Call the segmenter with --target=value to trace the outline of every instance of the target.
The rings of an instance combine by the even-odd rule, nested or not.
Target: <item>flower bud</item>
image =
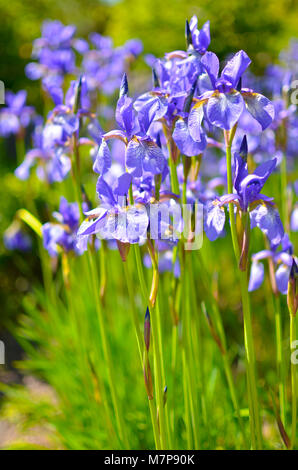
[[[144,324],[144,340],[147,351],[149,351],[150,343],[150,329],[151,331],[150,315],[149,308],[147,307]]]
[[[192,86],[188,95],[185,100],[183,110],[185,113],[189,113],[191,106],[192,102],[195,92],[197,85],[197,78],[196,78]]]
[[[191,46],[192,48],[192,36],[189,23],[187,19],[186,21],[185,28],[185,37],[187,48],[187,49]]]
[[[163,398],[163,406],[165,407],[167,400],[167,386],[164,387]]]
[[[244,161],[247,162],[248,149],[247,138],[245,134],[244,136],[241,143],[240,148],[239,154]]]
[[[148,358],[145,360],[144,367],[144,378],[145,386],[147,394],[149,400],[152,400],[153,398],[153,386],[151,369],[150,364]]]
[[[291,271],[290,272],[290,273],[288,285],[287,302],[289,310],[291,315],[295,316],[297,311],[298,305],[298,268],[295,260],[293,256]]]
[[[82,82],[82,76],[80,76],[78,82],[75,94],[74,105],[73,107],[74,113],[77,113],[78,110],[81,105],[81,100]]]
[[[124,97],[122,96],[128,95],[129,91],[128,84],[127,76],[126,73],[124,73],[122,79],[120,87],[119,96],[119,98]]]
[[[130,243],[125,243],[118,240],[116,240],[117,245],[122,261],[125,262],[127,258],[130,248]]]
[[[156,71],[154,67],[152,69],[152,74],[153,84],[154,88],[160,88],[160,83],[159,78]]]

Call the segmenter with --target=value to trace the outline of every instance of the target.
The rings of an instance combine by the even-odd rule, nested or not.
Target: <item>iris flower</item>
[[[25,90],[21,90],[15,94],[9,91],[6,92],[5,96],[6,104],[8,105],[0,110],[0,135],[4,137],[11,135],[19,134],[22,129],[26,128],[29,124],[34,113],[34,108],[26,105],[27,92]]]
[[[62,196],[60,200],[59,212],[54,212],[53,216],[56,220],[55,224],[48,222],[42,226],[43,245],[52,257],[57,256],[61,249],[67,252],[72,251],[79,252],[76,245],[76,234],[79,224],[79,220],[80,216],[78,204],[76,203],[70,203]]]
[[[276,285],[280,293],[287,294],[289,277],[293,258],[293,248],[290,242],[287,234],[286,233],[281,241],[281,249],[278,250],[279,245],[272,245],[269,250],[263,250],[257,253],[252,256],[252,261],[249,284],[249,291],[253,291],[259,288],[262,284],[264,280],[264,266],[261,261],[268,259],[272,259],[275,267],[276,267],[275,276]]]
[[[87,218],[81,225],[77,233],[78,243],[86,248],[87,241],[90,235],[96,235],[100,238],[111,240],[117,240],[123,243],[138,243],[143,241],[147,238],[148,218],[145,206],[141,204],[131,205],[127,205],[127,194],[131,183],[132,177],[129,173],[125,173],[115,179],[113,186],[107,183],[103,177],[99,177],[96,188],[101,203],[99,207],[85,213]]]
[[[102,165],[99,160],[104,156],[107,160],[109,150],[106,144],[106,141],[113,138],[118,139],[125,143],[125,164],[128,172],[135,177],[141,177],[145,171],[154,175],[162,173],[166,164],[166,160],[161,148],[157,145],[149,135],[148,131],[154,117],[145,113],[140,115],[137,121],[133,107],[133,101],[128,95],[128,87],[126,75],[124,74],[120,89],[120,93],[116,109],[116,121],[120,129],[111,131],[103,135],[102,147],[99,153],[97,165],[99,167]]]
[[[196,139],[200,130],[200,126],[203,111],[208,121],[213,125],[229,131],[238,121],[245,107],[249,112],[261,125],[263,130],[270,125],[274,117],[274,109],[272,103],[264,96],[249,89],[241,88],[241,77],[252,61],[243,50],[239,50],[227,63],[219,77],[219,61],[216,55],[211,52],[207,52],[201,57],[201,62],[206,72],[200,78],[200,87],[203,91],[200,97],[194,99],[195,103],[191,111],[189,118],[189,130],[192,137]]]
[[[241,145],[240,152],[235,154],[234,193],[225,195],[209,203],[205,219],[205,229],[207,237],[212,241],[219,237],[223,232],[225,221],[225,215],[224,206],[231,203],[235,206],[237,215],[249,213],[251,228],[258,227],[263,231],[272,244],[277,245],[281,242],[284,232],[283,226],[281,222],[279,214],[273,203],[273,199],[265,195],[260,194],[265,183],[276,167],[276,160],[275,158],[264,163],[257,167],[253,174],[249,174],[247,167],[247,144],[246,137],[244,137]]]

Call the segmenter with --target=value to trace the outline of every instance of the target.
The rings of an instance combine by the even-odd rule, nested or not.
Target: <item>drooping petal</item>
[[[173,138],[175,142],[181,153],[187,156],[194,156],[200,154],[205,148],[207,144],[206,138],[204,133],[201,128],[201,133],[199,136],[200,141],[195,141],[190,134],[187,124],[184,119],[180,118],[176,122],[173,134]]]
[[[123,173],[117,180],[117,181],[116,185],[114,189],[114,194],[118,195],[119,196],[123,196],[127,194],[132,180],[132,175],[129,173]]]
[[[207,207],[207,210],[205,211],[204,226],[205,232],[209,240],[212,241],[216,240],[222,233],[224,229],[225,221],[225,213],[224,209],[217,204],[210,203]]]
[[[243,111],[244,107],[244,102],[242,97],[240,93],[236,91],[232,91],[228,93],[221,93],[217,92],[208,100],[207,107],[207,116],[211,124],[226,130],[230,130],[236,124],[240,117]]]
[[[250,65],[251,61],[248,55],[242,50],[240,50],[228,61],[222,72],[221,76],[232,83],[233,88],[237,88],[236,87],[240,78],[249,65]]]
[[[259,288],[263,282],[264,278],[264,264],[257,261],[253,261],[251,267],[248,289],[249,292],[253,291]]]
[[[284,229],[278,212],[273,206],[267,205],[260,205],[250,213],[251,223],[251,228],[259,227],[273,245],[279,245],[284,235]]]
[[[143,164],[143,169],[154,174],[159,174],[163,172],[165,165],[166,160],[161,148],[150,139],[146,139],[141,142],[144,149]]]
[[[89,218],[89,217],[85,220],[82,223],[79,228],[77,232],[77,237],[79,237],[94,234],[101,228],[103,221],[107,214],[107,209],[105,208],[98,208],[91,211],[95,217]]]
[[[203,133],[204,134],[201,126],[204,114],[203,109],[203,105],[207,102],[205,101],[200,101],[195,103],[195,104],[192,108],[189,114],[188,121],[188,127],[189,133],[193,140],[197,141],[195,142],[200,142],[202,138]]]
[[[134,176],[138,177],[142,176],[142,162],[145,154],[145,150],[139,140],[135,136],[129,143],[126,149],[126,153],[125,158],[126,162],[126,166],[129,172],[133,174]]]
[[[101,175],[103,175],[110,169],[112,162],[111,154],[108,146],[104,139],[102,142],[98,150],[93,166],[93,171]]]
[[[262,130],[266,129],[272,122],[274,118],[274,107],[270,100],[264,96],[258,93],[250,92],[242,92],[242,95],[246,104],[247,109],[253,117],[253,118],[257,120],[262,127]]]
[[[278,268],[275,274],[276,282],[278,290],[283,294],[287,294],[288,288],[288,284],[290,273],[291,267],[281,264]]]

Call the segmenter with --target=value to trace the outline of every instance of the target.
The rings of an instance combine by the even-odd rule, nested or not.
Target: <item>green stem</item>
[[[292,399],[292,416],[291,439],[291,449],[295,448],[296,435],[297,421],[297,383],[296,370],[296,366],[295,362],[291,359],[291,377]],[[290,314],[290,342],[291,350],[294,346],[296,341],[296,315]]]
[[[164,386],[162,378],[161,354],[158,336],[158,324],[156,308],[150,308],[151,325],[152,331],[155,372],[156,386],[157,404],[159,412],[159,419],[160,437],[161,449],[166,451],[167,447],[166,430],[165,415],[163,403],[163,394]]]
[[[279,386],[280,415],[284,426],[286,426],[286,396],[285,389],[286,391],[285,382],[285,377],[283,363],[283,358],[282,335],[282,323],[280,305],[280,299],[279,295],[274,297],[275,303],[274,301],[275,309],[275,319],[276,341],[276,351],[277,371]]]
[[[177,173],[176,164],[173,157],[171,145],[171,138],[170,133],[167,128],[164,124],[163,129],[166,140],[169,157],[170,176],[171,184],[171,188],[172,192],[178,195],[180,194],[179,184],[178,179]]]
[[[115,416],[117,427],[118,432],[121,444],[124,445],[124,448],[129,448],[122,416],[120,409],[117,395],[115,387],[116,381],[114,375],[114,367],[111,361],[111,356],[109,348],[108,339],[108,335],[106,331],[102,308],[100,304],[98,275],[97,271],[92,254],[93,253],[88,252],[90,266],[92,274],[93,288],[93,292],[96,308],[100,331],[101,339],[105,362],[106,362],[108,375],[108,380]]]
[[[249,401],[251,428],[256,433],[257,448],[262,449],[262,440],[260,418],[255,372],[255,363],[253,339],[250,306],[248,291],[247,274],[247,270],[243,271],[239,270],[240,276],[243,314],[244,328],[244,334],[246,357],[247,367],[248,387]],[[232,160],[231,151],[232,139],[234,134],[232,130],[230,135],[229,131],[224,131],[225,136],[226,148],[227,174],[227,185],[229,194],[233,194],[232,167]],[[229,205],[229,214],[233,247],[237,263],[239,263],[240,250],[239,247],[237,237],[236,223],[234,213],[234,207],[231,202]],[[251,434],[252,444],[254,446],[255,439],[252,432]]]
[[[232,143],[229,139],[229,134],[225,130],[226,146],[226,155],[227,177],[227,183],[228,193],[231,194],[233,193],[232,169],[232,162],[231,147]],[[233,247],[235,255],[237,262],[239,262],[240,251],[238,243],[237,236],[236,223],[234,213],[234,206],[231,201],[229,204],[229,211],[230,223],[232,239]]]
[[[131,307],[132,318],[135,329],[136,336],[141,365],[141,369],[143,370],[143,363],[142,350],[145,346],[144,344],[144,340],[142,336],[137,313],[134,296],[134,288],[132,280],[129,269],[127,263],[128,261],[123,262],[125,276],[127,284],[128,291],[130,299]],[[156,411],[152,400],[148,400],[153,431],[155,444],[156,449],[160,449],[156,417]]]
[[[225,372],[226,378],[228,385],[232,403],[236,414],[243,438],[243,442],[246,447],[247,445],[247,441],[245,433],[243,420],[241,416],[240,409],[234,382],[232,373],[231,366],[227,353],[227,341],[224,327],[221,316],[219,311],[218,306],[213,296],[210,292],[210,286],[212,281],[206,266],[202,257],[199,252],[198,258],[200,262],[199,271],[206,274],[201,278],[208,296],[210,302],[212,307],[212,311],[214,316],[216,328],[218,332],[221,343],[223,347],[224,352],[219,348],[222,356]]]
[[[155,367],[156,374],[156,388],[157,402],[159,410],[160,434],[160,443],[162,450],[167,448],[166,438],[165,415],[164,413],[163,398],[162,373],[161,368],[161,358],[158,335],[158,323],[156,309],[155,307],[149,306],[150,315],[151,319],[151,323],[153,342],[154,363]],[[144,276],[139,244],[137,245],[133,245],[135,254],[138,275],[141,287],[142,294],[145,304],[148,305],[149,304],[148,293]]]
[[[248,373],[249,386],[251,393],[251,401],[252,407],[250,411],[250,416],[253,421],[256,435],[258,449],[262,449],[262,439],[260,418],[255,372],[255,360],[253,340],[252,325],[250,307],[249,297],[248,293],[247,272],[240,271],[240,275],[242,299],[243,312],[244,330],[244,335],[247,367]]]

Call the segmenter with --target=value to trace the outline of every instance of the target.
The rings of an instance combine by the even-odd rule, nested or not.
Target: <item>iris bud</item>
[[[147,351],[149,351],[150,343],[150,329],[151,331],[150,315],[149,308],[147,307],[144,324],[144,340]]]
[[[122,261],[125,262],[127,258],[129,251],[130,247],[130,243],[125,243],[118,240],[116,240],[117,245]]]
[[[156,71],[154,67],[152,68],[152,72],[153,84],[154,88],[160,88],[160,84],[158,76]]]
[[[192,37],[190,28],[188,20],[186,20],[185,29],[185,36],[187,48],[190,48],[188,47],[192,46]]]
[[[289,310],[291,315],[295,316],[297,311],[298,305],[298,268],[296,263],[294,257],[293,257],[289,280],[288,285],[287,301]]]
[[[129,91],[128,84],[127,76],[126,73],[124,73],[122,79],[120,87],[119,96],[119,98],[124,97],[122,96],[128,95]]]

